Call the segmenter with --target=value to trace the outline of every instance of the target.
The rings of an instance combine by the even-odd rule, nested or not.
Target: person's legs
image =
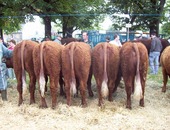
[[[160,52],[155,52],[155,74],[157,74],[159,69],[159,60]]]
[[[155,70],[154,67],[155,69],[154,64],[154,56],[153,52],[150,52],[149,56],[150,66],[150,74],[155,74]]]

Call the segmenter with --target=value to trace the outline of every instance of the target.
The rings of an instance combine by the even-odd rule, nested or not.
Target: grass
[[[152,74],[151,76],[150,72],[150,68],[148,69],[148,73],[147,80],[154,81],[157,83],[162,84],[163,82],[162,69],[160,66],[159,69],[158,74],[154,75]]]

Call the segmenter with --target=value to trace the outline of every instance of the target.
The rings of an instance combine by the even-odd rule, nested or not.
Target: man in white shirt
[[[119,47],[122,47],[122,44],[121,44],[119,35],[116,34],[114,37],[114,40],[113,40],[108,43],[113,44]]]

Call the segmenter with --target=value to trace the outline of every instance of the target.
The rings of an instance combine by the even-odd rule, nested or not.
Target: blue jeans
[[[158,73],[159,65],[159,60],[160,52],[150,52],[149,56],[150,66],[151,74],[157,74]]]

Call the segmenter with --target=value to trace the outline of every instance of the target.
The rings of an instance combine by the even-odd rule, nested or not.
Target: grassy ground
[[[58,106],[55,110],[51,109],[51,97],[49,89],[46,95],[46,100],[49,108],[45,109],[39,109],[40,99],[40,95],[37,89],[35,93],[36,103],[29,106],[29,92],[24,97],[24,103],[18,108],[18,93],[16,89],[16,80],[9,80],[9,85],[13,87],[8,88],[8,102],[0,102],[0,109],[1,113],[0,120],[0,126],[1,130],[36,130],[42,130],[46,129],[51,130],[89,130],[108,130],[112,129],[119,130],[169,130],[170,128],[170,90],[170,81],[168,84],[166,93],[161,93],[162,81],[162,77],[161,68],[159,68],[159,73],[156,75],[150,75],[148,70],[148,73],[146,82],[145,95],[145,107],[139,107],[139,101],[137,101],[132,98],[132,110],[126,109],[126,96],[125,87],[123,81],[121,81],[123,87],[118,87],[116,94],[113,94],[113,102],[109,102],[106,98],[104,101],[106,106],[102,109],[98,106],[98,98],[94,78],[92,84],[94,95],[93,99],[87,96],[88,107],[83,109],[80,105],[81,100],[81,96],[72,99],[72,104],[69,108],[66,104],[66,98],[61,96],[57,97]]]
[[[153,74],[149,74],[150,70],[149,68],[147,80],[155,81],[156,82],[160,84],[162,84],[163,80],[162,72],[162,68],[160,66],[158,74],[154,75]]]

